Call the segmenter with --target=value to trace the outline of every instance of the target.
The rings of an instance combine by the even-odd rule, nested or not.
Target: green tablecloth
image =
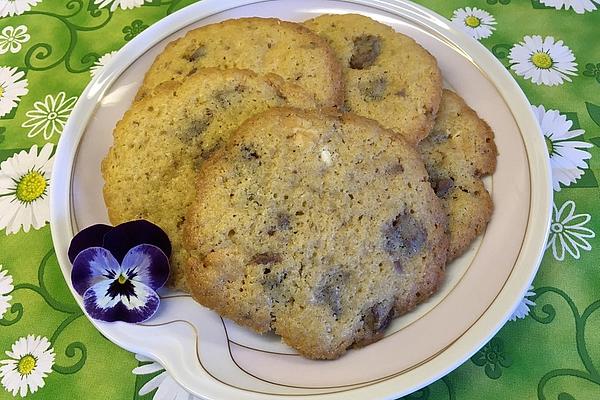
[[[53,154],[67,118],[78,97],[97,70],[121,47],[151,24],[194,1],[188,0],[0,0],[0,232],[0,327],[0,399],[15,395],[35,399],[182,399],[188,397],[158,365],[120,349],[101,336],[85,318],[67,288],[55,258],[49,227],[48,192]],[[552,164],[555,194],[552,229],[540,271],[513,319],[490,342],[453,373],[406,398],[419,399],[600,399],[600,243],[594,233],[600,226],[600,208],[597,176],[600,172],[600,15],[600,0],[423,0],[419,2],[459,24],[489,49],[508,68],[527,95],[541,122]]]

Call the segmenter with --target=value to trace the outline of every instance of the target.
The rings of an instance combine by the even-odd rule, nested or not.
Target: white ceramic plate
[[[542,255],[549,222],[552,195],[548,160],[544,142],[527,100],[506,69],[480,44],[449,26],[448,21],[432,12],[406,1],[248,0],[204,0],[156,23],[121,49],[115,59],[86,88],[72,114],[57,150],[51,189],[51,217],[52,235],[63,273],[70,287],[70,266],[67,256],[68,243],[76,232],[92,223],[109,222],[101,191],[103,184],[99,166],[112,141],[112,130],[130,104],[147,68],[167,43],[195,27],[226,19],[247,16],[272,16],[298,22],[323,13],[362,13],[387,24],[417,40],[437,58],[447,85],[456,90],[494,129],[499,152],[497,171],[486,183],[495,203],[494,216],[484,235],[474,243],[470,251],[448,267],[448,275],[440,292],[408,315],[394,321],[383,340],[359,350],[352,350],[336,361],[310,361],[299,356],[273,336],[259,336],[226,320],[197,304],[185,294],[163,291],[161,308],[155,317],[143,324],[91,322],[108,338],[125,349],[146,355],[160,362],[174,379],[196,396],[208,399],[262,399],[269,396],[338,399],[385,399],[399,397],[432,382],[458,366],[491,338],[508,318],[533,278]],[[73,291],[80,304],[82,299]]]

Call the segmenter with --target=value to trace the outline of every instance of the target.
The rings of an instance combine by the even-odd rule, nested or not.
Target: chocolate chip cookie
[[[493,210],[493,203],[490,195],[485,188],[481,178],[494,172],[496,165],[497,150],[495,145],[493,132],[486,122],[479,117],[458,95],[449,90],[444,90],[440,108],[432,133],[418,145],[428,171],[431,183],[437,195],[442,199],[448,214],[450,242],[448,257],[449,261],[461,255],[478,235],[482,233],[490,220]]]
[[[351,346],[361,346],[380,339],[392,319],[410,310],[433,293],[442,280],[447,252],[446,213],[428,181],[427,173],[418,151],[401,137],[371,120],[354,115],[286,108],[273,108],[248,120],[234,133],[229,142],[211,156],[199,171],[197,191],[185,222],[184,244],[191,257],[186,269],[187,282],[193,296],[198,302],[239,323],[261,333],[272,331],[307,358],[332,359],[340,356]]]
[[[322,15],[304,22],[306,26],[327,40],[335,52],[342,66],[345,91],[345,108],[351,112],[377,120],[385,127],[396,131],[413,143],[417,143],[428,134],[433,125],[441,97],[442,79],[435,58],[411,38],[394,31],[391,27],[361,15],[347,14],[343,15]]]
[[[189,31],[185,36],[170,43],[156,59],[148,71],[136,98],[144,97],[148,91],[162,82],[173,80],[181,81],[198,69],[207,67],[249,69],[261,74],[276,73],[288,81],[297,84],[313,95],[319,106],[336,106],[341,104],[343,96],[341,73],[341,67],[329,45],[321,38],[300,24],[272,18],[243,18],[227,20],[219,23],[208,25]]]
[[[286,82],[276,75],[261,76],[246,70],[231,70],[202,69],[186,79],[184,83],[168,82],[155,89],[141,101],[134,103],[113,131],[114,142],[102,164],[102,172],[105,180],[104,195],[111,222],[115,224],[134,219],[146,219],[158,225],[168,233],[173,245],[169,286],[185,290],[185,283],[182,270],[186,258],[181,243],[182,228],[188,206],[195,197],[194,183],[197,170],[205,159],[225,142],[233,131],[247,118],[274,106],[315,107],[313,96],[298,86]],[[253,153],[249,150],[247,156],[253,158]]]

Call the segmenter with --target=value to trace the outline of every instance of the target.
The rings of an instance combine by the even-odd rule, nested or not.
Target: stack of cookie
[[[104,195],[112,224],[134,219],[148,219],[166,230],[173,244],[170,286],[190,292],[198,302],[260,333],[272,331],[305,356],[317,359],[337,358],[352,346],[361,346],[380,339],[392,319],[407,312],[432,295],[441,283],[447,262],[463,253],[491,218],[492,201],[480,178],[495,169],[496,150],[490,128],[453,92],[442,89],[442,78],[435,59],[413,40],[380,23],[359,15],[324,15],[300,24],[271,19],[244,18],[201,27],[170,44],[151,66],[133,104],[114,130],[114,143],[101,167],[105,180]]]

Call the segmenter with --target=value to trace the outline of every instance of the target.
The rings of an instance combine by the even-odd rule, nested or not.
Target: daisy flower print
[[[584,134],[584,131],[580,129],[572,129],[573,122],[569,120],[557,110],[550,109],[546,110],[544,105],[531,107],[543,133],[549,155],[552,173],[553,188],[556,192],[561,190],[561,185],[564,187],[571,185],[581,178],[588,166],[587,161],[591,158],[591,154],[583,149],[591,148],[593,145],[586,142],[573,139]]]
[[[44,379],[51,373],[55,358],[55,352],[47,338],[40,336],[29,335],[26,337],[22,337],[13,344],[10,351],[5,351],[8,358],[0,361],[0,382],[4,388],[14,396],[19,394],[21,398],[26,396],[30,393],[34,393],[45,385]]]
[[[558,10],[564,8],[565,10],[572,9],[578,14],[582,14],[588,12],[595,11],[597,8],[596,4],[600,4],[600,0],[540,0],[540,4],[541,3],[547,6],[552,7]]]
[[[28,81],[24,77],[25,73],[16,69],[18,68],[1,66],[0,69],[0,118],[8,114],[16,107],[22,96],[26,95],[28,92]]]
[[[51,172],[53,161],[51,155],[54,144],[48,143],[39,150],[37,145],[32,146],[29,151],[22,151],[0,163],[0,229],[6,229],[6,234],[12,234],[20,231],[29,232],[30,228],[39,229],[49,221],[49,189]]]
[[[511,69],[518,75],[530,80],[537,85],[557,86],[571,80],[569,76],[577,75],[577,63],[575,63],[575,57],[570,48],[564,45],[562,40],[557,41],[551,36],[543,38],[537,34],[533,36],[525,36],[523,41],[513,46],[510,51],[509,56],[509,60],[511,64]]]
[[[495,29],[496,22],[494,17],[486,11],[477,8],[464,7],[466,8],[460,8],[454,11],[451,21],[454,26],[464,31],[472,37],[478,40],[490,37]]]

